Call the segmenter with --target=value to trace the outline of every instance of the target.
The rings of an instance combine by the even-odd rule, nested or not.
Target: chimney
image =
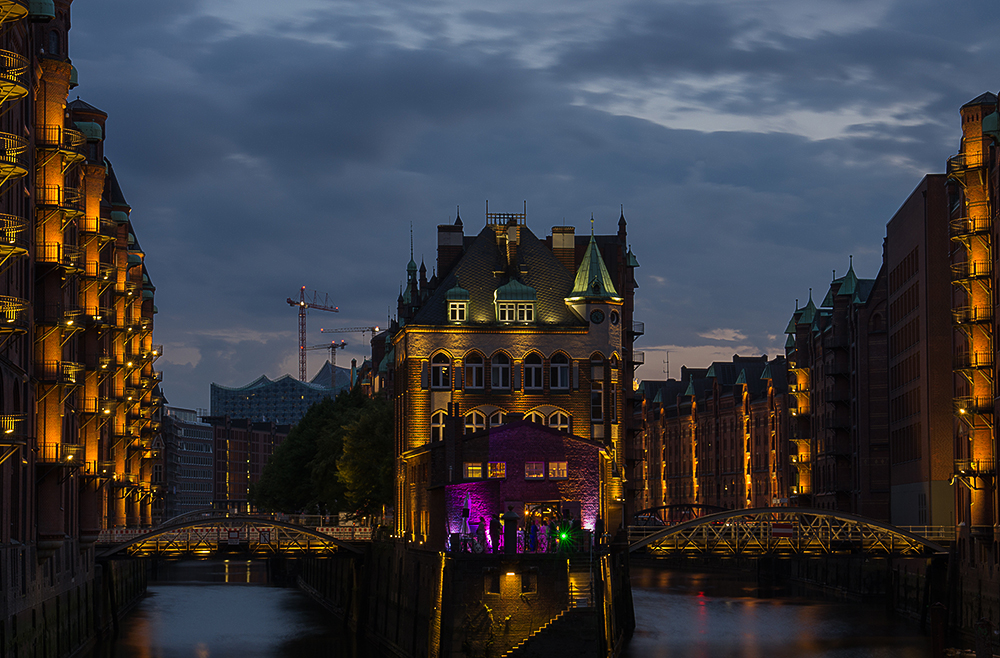
[[[512,218],[508,223],[507,230],[507,262],[513,273],[516,272],[518,267],[517,262],[517,251],[519,243],[519,226],[516,220]]]
[[[557,258],[571,274],[575,274],[576,270],[575,255],[575,227],[571,226],[559,226],[552,228],[552,251]]]
[[[464,230],[461,223],[454,224],[443,224],[438,226],[437,276],[442,282],[463,254]]]

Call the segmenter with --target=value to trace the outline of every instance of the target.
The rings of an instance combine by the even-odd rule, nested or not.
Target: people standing
[[[499,545],[499,539],[501,531],[500,523],[498,515],[491,515],[489,529],[492,551],[494,553],[499,553],[500,548]]]
[[[527,552],[536,553],[538,534],[538,526],[537,521],[533,519],[528,529]]]

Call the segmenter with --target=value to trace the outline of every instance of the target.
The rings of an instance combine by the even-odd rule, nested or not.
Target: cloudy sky
[[[452,221],[459,205],[467,232],[479,232],[487,199],[494,212],[527,209],[529,227],[540,236],[564,222],[584,231],[592,212],[599,232],[613,232],[623,203],[632,247],[639,260],[636,318],[646,322],[640,378],[662,378],[668,349],[671,374],[736,354],[777,354],[796,298],[804,302],[810,286],[822,297],[833,273],[846,271],[851,254],[860,277],[873,277],[879,268],[884,225],[924,173],[941,171],[959,139],[958,107],[982,92],[999,88],[996,3],[929,0],[712,0],[633,2],[562,0],[484,4],[456,1],[204,0],[76,0],[70,49],[82,84],[72,93],[109,113],[106,152],[116,166],[157,293],[156,343],[164,343],[164,392],[172,405],[208,408],[210,382],[239,387],[262,374],[297,374],[297,313],[284,302],[303,286],[329,293],[342,312],[309,315],[310,343],[325,342],[319,328],[384,325],[405,274],[412,221],[416,256],[433,266],[437,224]],[[351,335],[339,363],[365,354],[360,335]],[[322,352],[311,354],[310,377],[323,364]]]

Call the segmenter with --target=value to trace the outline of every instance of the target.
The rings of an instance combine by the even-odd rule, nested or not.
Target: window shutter
[[[572,364],[572,386],[574,390],[579,390],[579,363],[574,360]]]
[[[454,374],[455,390],[462,390],[463,386],[463,379],[464,367],[460,368],[454,368]]]
[[[512,363],[511,367],[512,369],[512,389],[516,391],[520,390],[521,386],[521,364],[517,363]]]
[[[421,379],[421,389],[425,390],[429,388],[429,364],[426,360],[422,362]]]

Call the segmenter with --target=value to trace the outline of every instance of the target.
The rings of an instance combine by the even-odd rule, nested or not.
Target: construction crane
[[[324,344],[306,347],[301,352],[323,349],[330,349],[331,379],[330,386],[331,390],[335,388],[336,378],[336,350],[346,348],[348,344],[343,339],[339,344],[332,340],[330,344]]]
[[[320,329],[321,333],[361,333],[363,334],[370,333],[372,339],[379,330],[379,326],[369,326],[365,327],[341,328],[327,330],[323,328]]]
[[[307,336],[306,327],[306,317],[307,309],[313,309],[331,312],[339,312],[339,308],[331,304],[328,294],[315,291],[309,291],[303,286],[300,290],[300,301],[295,301],[291,298],[287,298],[287,303],[291,306],[297,306],[299,314],[299,381],[306,381],[307,376],[306,365],[306,340]]]

